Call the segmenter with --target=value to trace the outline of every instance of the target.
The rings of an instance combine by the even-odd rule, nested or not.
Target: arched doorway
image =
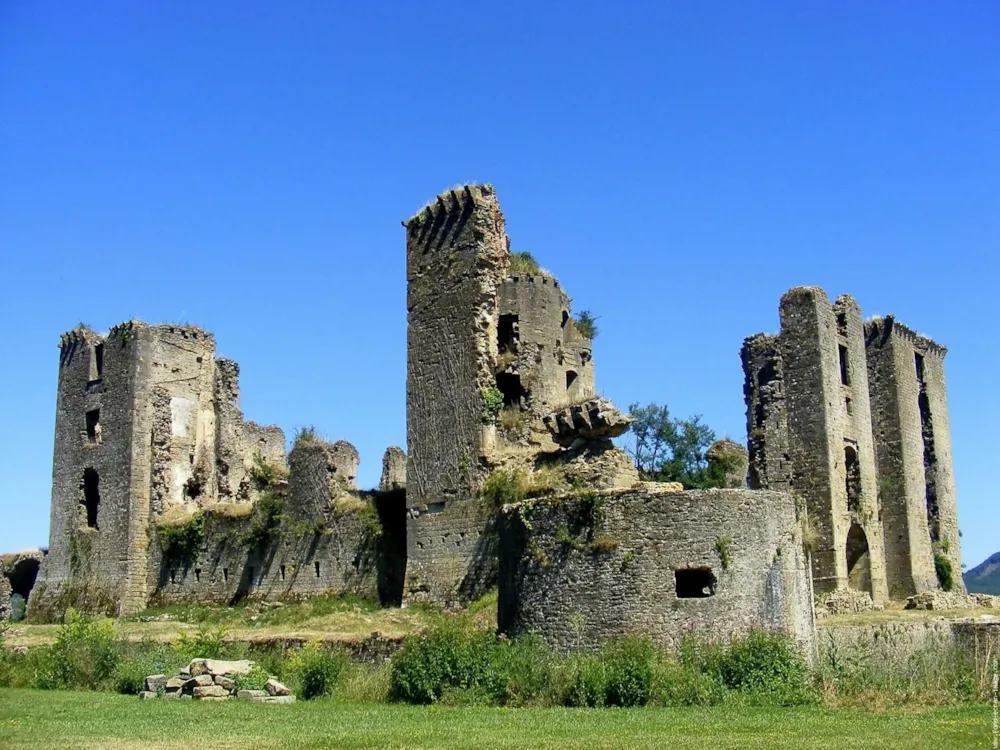
[[[848,582],[850,588],[872,594],[870,559],[868,540],[863,528],[858,523],[852,523],[847,537],[846,550],[846,555]]]

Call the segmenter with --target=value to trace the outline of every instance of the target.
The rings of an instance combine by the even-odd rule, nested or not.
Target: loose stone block
[[[192,692],[195,698],[201,698],[224,697],[228,696],[228,691],[224,688],[218,685],[209,685],[207,686],[203,686],[195,687]]]
[[[156,692],[148,691],[143,691],[139,693],[140,700],[151,700],[155,699],[159,696]]]
[[[210,686],[214,684],[214,679],[211,675],[203,674],[192,678],[184,683],[183,688],[189,690],[199,687]]]
[[[251,700],[259,698],[264,698],[268,696],[268,693],[264,690],[259,690],[248,689],[244,690],[237,691],[236,697],[243,700]]]
[[[166,676],[162,674],[150,675],[145,678],[145,690],[155,693],[165,689],[168,681]]]
[[[215,676],[215,684],[218,685],[231,692],[235,689],[235,684],[233,680],[227,677],[221,676]]]
[[[286,696],[291,694],[290,689],[283,684],[272,678],[265,683],[265,689],[270,696]]]

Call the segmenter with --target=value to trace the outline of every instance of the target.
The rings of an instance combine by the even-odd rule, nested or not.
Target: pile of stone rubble
[[[176,676],[170,678],[162,674],[146,676],[145,681],[145,690],[139,694],[141,699],[192,699],[220,701],[235,698],[261,703],[287,704],[295,701],[295,697],[287,687],[273,678],[268,679],[263,690],[237,689],[236,677],[250,673],[254,663],[247,660],[227,661],[212,659],[196,658]]]

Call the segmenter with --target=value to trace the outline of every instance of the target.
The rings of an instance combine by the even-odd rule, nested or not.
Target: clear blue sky
[[[515,249],[530,250],[563,281],[576,305],[600,316],[595,355],[598,388],[619,403],[665,401],[677,416],[699,413],[720,433],[745,436],[739,349],[744,336],[777,328],[777,299],[791,285],[812,284],[855,295],[867,315],[891,313],[950,347],[947,370],[964,555],[970,567],[1000,547],[998,515],[1000,294],[1000,4],[994,2],[548,3],[145,2],[57,3],[5,0],[0,5],[0,333],[4,345],[4,417],[0,438],[0,551],[47,543],[58,335],[83,320],[100,331],[129,318],[198,324],[216,333],[219,353],[241,362],[245,415],[293,431],[304,424],[359,446],[362,484],[376,483],[384,447],[405,442],[404,218],[442,189],[467,180],[495,183]]]

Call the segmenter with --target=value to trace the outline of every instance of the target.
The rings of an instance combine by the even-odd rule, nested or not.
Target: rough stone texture
[[[472,504],[484,471],[483,462],[495,437],[495,427],[484,423],[484,394],[496,388],[494,372],[498,319],[497,288],[506,275],[509,259],[504,220],[491,185],[471,185],[444,193],[405,223],[407,251],[408,354],[407,359],[407,497],[410,510],[407,528],[407,591],[441,601],[453,600],[464,577],[463,566],[454,564],[456,555],[472,560],[475,544],[472,539],[444,558],[433,553],[443,513],[470,521],[474,516],[459,506]],[[485,526],[457,526],[455,532],[478,538]]]
[[[925,610],[946,610],[979,608],[992,609],[1000,609],[1000,597],[986,594],[973,593],[969,594],[956,591],[946,592],[939,590],[930,590],[908,597],[904,609]]]
[[[577,497],[559,496],[507,507],[502,517],[498,622],[500,631],[514,637],[535,631],[557,649],[592,648],[604,638],[639,630],[674,645],[691,628],[712,637],[724,637],[756,627],[775,628],[791,634],[806,653],[812,653],[814,631],[811,587],[793,498],[784,493],[741,490],[709,490],[678,493],[640,486],[628,489],[604,491]]]
[[[256,512],[248,516],[231,517],[210,507],[204,511],[204,540],[194,561],[174,558],[154,546],[152,564],[157,575],[152,600],[159,605],[194,601],[223,604],[248,599],[281,600],[326,593],[358,595],[395,606],[401,601],[405,560],[405,496],[403,492],[347,494],[329,463],[329,444],[317,439],[297,442],[290,456],[291,473],[283,500],[286,520],[250,542],[246,537],[249,530],[265,527],[266,516]]]
[[[884,610],[884,605],[874,602],[868,593],[851,589],[842,589],[827,594],[821,597],[817,607],[817,615],[855,614],[859,613]]]
[[[168,679],[166,675],[161,674],[147,676],[145,679],[145,690],[153,692],[159,692],[167,688]]]
[[[249,673],[254,666],[254,662],[249,660],[194,659],[189,665],[187,671],[193,675],[202,675],[206,674],[215,677],[230,675],[237,675]]]
[[[265,683],[264,690],[271,696],[288,696],[292,693],[289,688],[280,682],[272,678]]]
[[[402,449],[396,446],[390,446],[384,453],[382,464],[382,471],[379,486],[380,492],[386,492],[404,489],[406,484],[406,454]]]
[[[864,332],[860,308],[852,298],[842,295],[832,306],[824,291],[815,287],[798,287],[783,295],[780,306],[781,331],[778,336],[755,336],[745,341],[742,354],[746,381],[745,390],[750,451],[750,487],[790,489],[803,499],[820,539],[812,555],[812,571],[815,588],[822,593],[849,587],[868,592],[876,602],[888,598],[884,548],[884,534],[880,514]]]
[[[12,614],[11,599],[12,591],[8,580],[4,577],[0,575],[0,622],[10,620]]]
[[[356,593],[391,603],[400,601],[405,558],[403,491],[362,495],[356,492],[358,453],[348,442],[298,441],[291,460],[299,467],[286,480],[283,432],[244,421],[239,408],[238,365],[216,357],[212,335],[189,326],[152,326],[134,320],[113,329],[105,338],[82,326],[62,336],[58,390],[49,555],[43,559],[35,588],[30,566],[37,568],[41,553],[11,561],[12,576],[31,593],[27,615],[34,621],[59,621],[69,605],[84,612],[126,615],[156,602],[232,602],[248,597],[294,597],[325,592]],[[164,540],[160,530],[185,526],[200,514],[204,517],[204,536],[198,550],[179,555]],[[259,501],[264,497],[287,505],[287,520],[281,528],[271,528]]]
[[[237,692],[237,698],[245,700],[251,700],[257,698],[263,698],[268,696],[267,692],[263,690],[241,690]]]
[[[150,574],[150,525],[162,513],[194,511],[222,497],[252,501],[255,495],[245,482],[247,469],[258,454],[282,467],[284,462],[284,439],[280,430],[243,423],[239,411],[235,364],[225,361],[216,366],[214,337],[203,330],[188,326],[150,326],[135,320],[114,327],[105,338],[82,326],[64,335],[61,341],[49,548],[29,603],[28,616],[34,620],[58,619],[68,605],[83,611],[126,615],[146,607],[156,576]]]
[[[224,687],[212,684],[212,685],[194,687],[192,693],[195,698],[200,698],[204,699],[209,698],[224,698],[228,697],[229,693]]]
[[[955,589],[965,590],[961,576],[953,572],[962,570],[943,365],[946,349],[927,338],[915,333],[889,316],[868,321],[865,326],[867,363],[870,383],[870,398],[876,441],[881,509],[885,531],[888,585],[892,598],[903,598],[938,585],[933,556],[936,550],[951,559]]]
[[[537,419],[563,404],[574,402],[594,393],[594,372],[590,341],[579,333],[570,314],[570,299],[555,278],[539,276],[505,278],[498,288],[499,310],[496,373],[498,382],[508,405],[517,405]]]
[[[970,663],[970,676],[976,674],[989,676],[992,672],[992,665],[1000,648],[1000,621],[960,619],[929,618],[912,621],[893,621],[867,625],[822,625],[816,629],[819,657],[826,663],[850,664],[858,669],[870,669],[874,672],[888,670],[903,673],[913,670],[913,665],[926,662],[928,656],[935,660],[945,660],[949,650],[957,650],[963,663]]]
[[[596,397],[566,407],[548,414],[543,418],[543,422],[557,444],[567,448],[580,441],[614,438],[626,432],[634,420],[621,412],[607,399],[602,397]]]
[[[727,439],[722,439],[714,442],[708,449],[706,453],[706,458],[710,466],[717,466],[721,474],[723,474],[726,488],[742,489],[747,487],[747,475],[749,463],[748,451],[744,446]]]

